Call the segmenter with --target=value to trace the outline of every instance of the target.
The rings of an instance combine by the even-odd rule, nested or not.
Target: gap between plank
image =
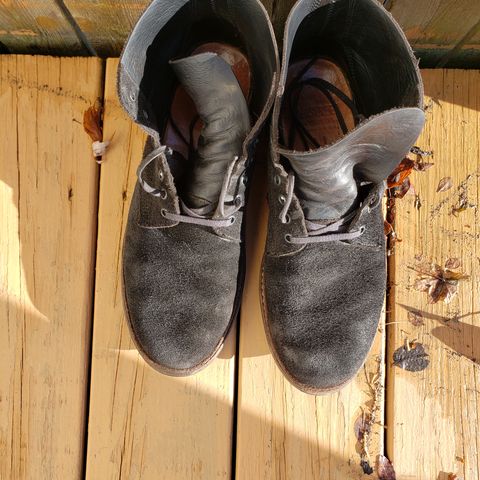
[[[93,256],[92,263],[93,267],[92,278],[92,296],[90,320],[90,330],[87,335],[89,342],[87,349],[85,372],[85,379],[86,387],[85,394],[83,455],[82,471],[81,478],[86,479],[86,475],[88,455],[88,442],[90,407],[91,385],[93,344],[94,318],[95,311],[96,273],[98,242],[99,208],[100,188],[100,184],[102,169],[100,164],[97,168],[95,195],[95,207],[94,212],[96,212],[95,218],[94,231],[92,235],[93,239]],[[106,78],[106,61],[101,59],[100,96],[99,100],[102,111],[104,113]],[[91,161],[94,161],[92,157]]]
[[[449,61],[458,53],[459,53],[463,46],[477,34],[480,30],[480,19],[462,38],[455,46],[444,55],[443,55],[435,66],[435,68],[441,68],[446,67]]]
[[[237,436],[238,413],[239,393],[239,382],[240,378],[239,371],[240,362],[239,358],[240,348],[240,327],[241,311],[241,306],[237,315],[236,324],[235,355],[234,368],[234,388],[233,401],[232,424],[232,443],[231,466],[231,480],[236,480],[236,468]],[[243,299],[243,292],[242,297]]]
[[[81,29],[68,8],[65,4],[63,0],[55,0],[55,2],[61,11],[64,17],[70,25],[74,31],[78,39],[90,56],[98,57],[99,56],[93,46],[90,42],[87,37]]]

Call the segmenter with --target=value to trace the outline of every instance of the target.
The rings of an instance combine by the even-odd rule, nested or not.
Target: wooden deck
[[[44,54],[118,56],[131,29],[151,0],[7,0],[0,3],[0,53],[33,53]],[[475,0],[378,0],[400,23],[423,65],[430,67],[480,67],[480,2]],[[295,0],[261,0],[272,18],[278,40],[281,40],[284,22]]]
[[[352,383],[341,392],[322,397],[307,396],[290,386],[273,362],[266,343],[259,309],[258,276],[265,232],[264,160],[259,157],[248,232],[248,273],[240,320],[220,358],[199,375],[183,379],[163,377],[146,365],[133,346],[123,317],[120,271],[122,237],[145,135],[129,121],[118,104],[115,89],[116,60],[95,59],[0,56],[0,112],[3,123],[0,133],[0,349],[0,480],[107,480],[111,479],[146,480],[224,479],[255,480],[330,480],[379,479],[362,471],[362,458],[376,470],[377,455],[385,454],[392,460],[399,480],[423,480],[480,479],[480,395],[480,229],[478,219],[479,186],[480,71],[423,70],[428,106],[428,123],[418,145],[434,152],[432,169],[411,174],[415,193],[395,201],[397,242],[389,263],[389,291],[386,312],[366,366]],[[444,265],[447,260],[453,270],[466,273],[452,302],[430,304],[428,294],[413,288],[426,260]],[[83,112],[99,97],[105,98],[105,139],[113,140],[100,168],[92,158],[90,141],[82,127]],[[394,365],[393,352],[410,340],[424,344],[431,364],[422,372],[411,372]],[[361,441],[356,433],[373,414],[370,433]],[[451,176],[452,188],[436,192],[440,179]]]

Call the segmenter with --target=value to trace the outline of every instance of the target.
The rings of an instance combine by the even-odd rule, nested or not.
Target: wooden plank
[[[136,22],[146,7],[150,4],[150,0],[102,0],[94,2],[83,0],[64,0],[76,22],[88,39],[90,43],[99,55],[106,57],[119,55],[130,32]]]
[[[415,208],[415,195],[408,195],[396,204],[396,230],[402,242],[396,245],[396,253],[392,259],[391,321],[395,322],[389,328],[387,424],[387,450],[394,463],[399,478],[407,480],[446,480],[451,472],[466,480],[480,479],[480,459],[478,449],[480,434],[480,399],[478,387],[480,383],[480,304],[479,249],[480,229],[478,220],[479,178],[480,71],[428,70],[423,72],[429,109],[427,125],[418,145],[434,152],[434,167],[424,173],[413,173],[412,180],[421,203],[421,208]],[[424,261],[444,265],[448,258],[460,258],[461,266],[457,269],[471,276],[460,283],[457,297],[448,305],[442,302],[429,305],[427,294],[413,288],[419,275],[414,269],[422,269]],[[393,351],[403,345],[406,339],[422,342],[429,353],[430,365],[422,372],[412,373],[392,365]],[[453,187],[446,192],[436,193],[439,180],[445,177],[452,177]],[[420,312],[424,325],[415,327],[408,319],[408,311]],[[453,210],[463,198],[472,207],[457,213]]]
[[[3,124],[0,134],[0,217],[2,221],[0,232],[0,316],[2,323],[0,334],[0,479],[81,479],[84,460],[84,434],[92,304],[97,191],[97,168],[91,154],[91,143],[81,124],[84,110],[101,94],[102,61],[96,59],[63,59],[46,57],[0,56],[0,108]]]
[[[113,139],[101,171],[93,347],[91,393],[87,463],[87,478],[92,480],[116,478],[135,479],[203,479],[230,478],[232,457],[233,398],[234,392],[234,336],[230,338],[221,356],[202,372],[194,376],[185,378],[170,378],[157,373],[143,361],[134,347],[124,317],[121,278],[121,261],[122,239],[125,229],[129,204],[136,181],[135,171],[141,159],[145,136],[126,116],[118,103],[115,89],[118,60],[109,60],[107,64],[106,90],[105,137]]]
[[[252,193],[247,239],[248,253],[247,281],[241,313],[239,355],[239,374],[236,476],[237,480],[264,479],[293,479],[304,480],[319,479],[344,480],[348,478],[372,478],[363,474],[360,462],[361,447],[354,432],[354,424],[364,411],[367,416],[374,410],[376,418],[370,438],[369,451],[372,467],[378,454],[383,452],[383,429],[380,425],[383,421],[383,357],[384,335],[381,327],[365,368],[359,374],[353,382],[339,393],[316,397],[302,393],[291,386],[275,364],[266,341],[260,309],[259,287],[260,269],[266,233],[267,209],[264,190],[265,180],[257,171],[256,186]],[[376,407],[372,405],[374,396],[367,382],[376,374],[380,375]],[[266,158],[266,154],[256,157]]]
[[[480,38],[476,33],[480,31],[480,3],[467,0],[403,0],[402,2],[391,0],[386,5],[402,27],[418,58],[422,59],[422,65],[431,67],[440,66],[476,66],[480,61]]]
[[[403,28],[409,40],[413,47],[423,49],[452,48],[476,25],[480,22],[480,3],[467,0],[404,0],[400,2],[394,0],[391,4],[390,11]]]
[[[12,52],[17,53],[29,53],[56,54],[63,53],[71,55],[86,53],[74,30],[56,3],[51,0],[8,0],[0,3],[0,42]]]
[[[83,0],[64,0],[64,4],[68,10],[62,13],[56,2],[48,1],[9,0],[0,5],[0,43],[15,52],[62,53],[66,54],[87,53],[87,49],[78,39],[73,25],[66,17],[70,15],[89,45],[101,56],[118,56],[130,31],[150,0],[103,0],[94,2]],[[480,60],[480,3],[466,0],[380,0],[389,9],[405,31],[409,40],[425,65],[433,66],[447,57],[450,65],[476,65]],[[281,44],[284,22],[295,0],[261,0],[272,17],[277,38]]]

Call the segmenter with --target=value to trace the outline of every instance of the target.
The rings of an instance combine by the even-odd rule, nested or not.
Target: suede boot
[[[252,156],[257,136],[272,106],[278,78],[278,56],[272,27],[265,10],[258,0],[154,0],[135,26],[121,56],[118,77],[118,89],[121,102],[129,116],[143,127],[149,135],[143,158],[138,169],[138,181],[131,204],[123,249],[123,270],[126,313],[133,337],[142,355],[154,368],[168,375],[179,376],[193,374],[207,365],[219,352],[238,311],[244,276],[243,220]]]
[[[291,383],[307,393],[320,394],[338,389],[354,377],[366,359],[377,329],[386,287],[386,253],[381,201],[384,194],[386,178],[412,147],[424,124],[423,89],[417,62],[403,33],[391,16],[376,0],[299,0],[291,12],[286,25],[279,91],[273,113],[271,140],[272,152],[269,175],[268,195],[270,212],[267,242],[262,275],[263,307],[266,332],[275,359]]]

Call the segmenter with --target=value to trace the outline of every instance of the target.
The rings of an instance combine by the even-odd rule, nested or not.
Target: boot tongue
[[[233,161],[234,157],[241,155],[243,143],[250,128],[250,120],[248,107],[240,86],[229,64],[221,57],[214,53],[207,52],[170,62],[178,79],[194,102],[200,117],[204,124],[199,138],[196,156],[184,193],[184,201],[189,207],[198,208],[217,203],[228,165]]]
[[[383,113],[367,120],[334,144],[314,151],[297,152],[280,149],[279,153],[289,160],[296,175],[296,193],[300,200],[307,220],[335,220],[341,218],[358,204],[358,186],[363,182],[379,183],[386,179],[391,172],[409,151],[421,132],[425,118],[423,110],[416,108],[401,108]]]

